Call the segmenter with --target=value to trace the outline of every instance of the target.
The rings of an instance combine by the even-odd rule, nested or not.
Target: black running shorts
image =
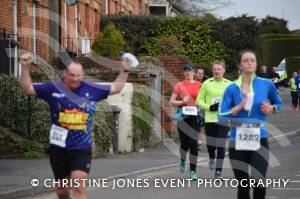
[[[71,171],[78,170],[80,170],[89,173],[90,169],[91,161],[92,154],[91,156],[91,149],[71,150],[69,150],[51,145],[49,151],[49,157],[52,170],[53,170],[54,176],[56,180],[63,179],[69,176],[70,176]]]

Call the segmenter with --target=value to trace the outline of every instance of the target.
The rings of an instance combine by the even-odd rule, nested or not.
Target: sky
[[[300,29],[300,0],[230,0],[233,5],[229,6],[215,10],[213,13],[218,16],[224,19],[233,16],[239,16],[243,14],[247,14],[250,16],[255,16],[259,19],[265,18],[268,15],[274,16],[279,18],[283,18],[288,21],[288,28],[291,30]]]

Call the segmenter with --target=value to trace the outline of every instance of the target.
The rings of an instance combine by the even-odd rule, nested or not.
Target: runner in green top
[[[217,113],[219,104],[226,88],[231,82],[223,77],[225,72],[225,63],[218,61],[213,62],[213,78],[208,79],[204,82],[196,100],[196,104],[205,110],[205,123],[206,135],[207,149],[210,157],[209,164],[209,170],[215,170],[215,178],[223,180],[222,169],[223,162],[225,154],[225,142],[228,132],[229,128],[218,124]],[[217,149],[217,161],[215,153]]]
[[[291,77],[289,82],[290,86],[291,93],[292,103],[292,110],[295,112],[297,109],[298,100],[298,96],[297,87],[295,81],[295,77],[297,76],[297,72],[294,72],[293,75],[292,79]]]
[[[222,80],[217,80],[213,77],[208,79],[204,82],[196,100],[197,105],[206,110],[205,115],[205,123],[214,123],[218,122],[217,117],[217,110],[215,111],[210,111],[211,105],[218,104],[220,101],[221,97],[222,97],[226,87],[231,83],[231,81],[227,79],[223,78]]]

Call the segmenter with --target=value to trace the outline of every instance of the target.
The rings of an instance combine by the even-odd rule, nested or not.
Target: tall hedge
[[[29,102],[27,96],[23,95],[17,79],[13,77],[5,75],[0,75],[0,86],[1,90],[0,95],[0,108],[1,106],[0,118],[1,126],[8,128],[11,131],[23,137],[27,137],[27,124],[29,111],[28,106],[30,102],[31,112],[31,127],[32,139],[37,142],[44,144],[48,144],[49,131],[50,127],[50,115],[48,105],[44,102],[33,97],[31,97]]]
[[[113,23],[109,23],[105,28],[104,31],[99,33],[99,34],[92,46],[92,49],[98,54],[106,57],[111,56],[109,57],[119,56],[120,52],[120,51],[125,50],[125,51],[129,50],[129,48],[121,33],[118,31]]]
[[[289,32],[289,30],[287,26],[287,21],[281,18],[274,17],[270,16],[265,17],[267,18],[262,19],[260,23],[259,24],[259,34],[288,34]]]
[[[226,59],[226,64],[228,64],[230,69],[234,69],[237,62],[237,55],[240,50],[245,49],[249,49],[256,50],[256,39],[257,33],[259,29],[258,22],[256,18],[252,16],[243,15],[239,17],[231,17],[227,19],[223,20],[219,20],[209,23],[213,30],[212,35],[214,39],[223,43],[226,51],[229,55],[228,59]]]
[[[95,112],[93,124],[93,137],[95,146],[94,147],[94,152],[93,156],[96,157],[103,156],[101,155],[106,155],[109,151],[112,145],[112,112],[107,102],[105,101],[101,101],[101,102],[97,104],[96,112]]]
[[[150,38],[144,45],[146,51],[146,55],[156,56],[163,55],[161,51],[157,51],[156,43],[156,39],[164,35],[169,36],[174,35],[182,43],[181,52],[181,56],[185,56],[192,60],[195,63],[204,63],[208,64],[212,63],[215,59],[225,59],[226,57],[225,49],[222,43],[214,40],[212,36],[212,30],[209,25],[205,24],[197,18],[185,17],[172,17],[168,18],[158,18],[157,21],[158,25],[154,32],[154,37]]]
[[[133,138],[134,150],[136,150],[143,147],[151,145],[149,142],[152,135],[152,125],[153,115],[150,104],[150,88],[144,85],[134,84],[133,97],[132,103],[133,115]]]
[[[264,19],[260,21],[253,16],[244,15],[236,17],[231,17],[224,20],[217,19],[212,15],[207,15],[200,18],[194,18],[193,24],[208,24],[210,31],[206,32],[208,35],[203,35],[203,39],[212,36],[207,43],[209,43],[217,41],[217,48],[212,48],[200,49],[206,53],[208,57],[212,57],[216,58],[215,51],[213,50],[218,50],[221,55],[216,56],[221,57],[225,58],[226,64],[230,66],[229,69],[235,69],[237,53],[241,50],[247,48],[254,50],[258,49],[257,48],[256,38],[261,34],[284,34],[288,33],[287,23],[284,19],[268,16]],[[162,36],[167,32],[167,35],[172,36],[176,36],[180,42],[182,41],[176,32],[171,34],[170,31],[176,31],[182,34],[186,29],[181,27],[179,23],[174,23],[174,27],[166,26],[172,30],[165,32],[161,32],[162,21],[167,21],[167,19],[158,17],[132,16],[113,17],[104,17],[101,21],[101,31],[109,22],[113,22],[122,34],[134,53],[144,55],[149,53],[148,47],[152,47],[153,54],[157,54],[157,46],[159,46]],[[192,55],[199,52],[198,46],[201,44],[201,39],[200,42],[194,41],[189,45],[185,45],[184,48],[193,49],[193,50],[176,51],[175,54],[180,53],[184,55],[188,54],[192,56],[192,60],[201,61],[207,60],[207,58],[203,58],[203,54],[200,53],[200,59]],[[190,42],[186,38],[190,37],[194,38],[195,34],[190,35],[190,32],[186,32],[186,36],[183,43]],[[164,42],[161,48],[165,52],[166,47],[172,47],[171,43]],[[191,30],[196,32],[199,30],[195,29],[190,25]],[[223,50],[219,47],[224,45]],[[164,37],[166,38],[170,41],[169,37]],[[140,47],[144,44],[144,48]]]
[[[258,43],[259,48],[259,60],[260,64],[264,64],[271,67],[272,66],[277,66],[284,58],[291,57],[300,56],[300,37],[298,36],[284,35],[272,35],[268,36],[266,35],[262,35]]]
[[[257,37],[257,55],[259,64],[264,64],[270,66],[274,65],[278,65],[281,60],[287,57],[299,56],[299,49],[297,52],[297,46],[294,50],[294,46],[298,44],[296,42],[294,45],[292,41],[290,48],[285,41],[292,39],[292,40],[296,39],[296,40],[300,38],[300,36],[285,34],[262,34]],[[272,45],[272,41],[276,42],[278,44],[274,44],[273,47],[277,47],[271,49],[268,46]],[[278,51],[276,58],[273,51]],[[287,51],[284,49],[288,48]]]
[[[101,19],[100,27],[100,31],[103,31],[108,24],[111,23],[115,24],[116,27],[118,31],[120,31],[126,41],[127,41],[130,48],[135,54],[138,54],[143,53],[141,47],[146,40],[150,37],[153,36],[153,31],[157,24],[155,18],[157,17],[149,16],[104,16]]]
[[[300,69],[300,56],[298,57],[290,57],[286,58],[286,69],[289,77],[291,77],[293,72],[298,72]]]
[[[27,134],[28,104],[28,96],[23,95],[17,79],[11,76],[4,75],[0,75],[0,126],[7,128],[12,132],[25,138],[27,138]],[[112,117],[110,109],[106,102],[102,102],[97,105],[97,108],[95,114],[93,126],[94,136],[96,147],[96,151],[98,155],[107,153],[111,145],[112,136],[111,131],[111,125]],[[50,118],[50,114],[48,104],[43,101],[33,97],[32,96],[30,101],[32,114],[31,117],[31,127],[32,137],[33,141],[46,145],[48,145],[49,139],[49,132],[51,123]]]

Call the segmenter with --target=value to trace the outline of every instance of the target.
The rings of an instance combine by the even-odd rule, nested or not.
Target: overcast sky
[[[280,18],[284,17],[285,20],[288,20],[288,28],[291,30],[300,29],[300,0],[230,0],[232,3],[232,5],[215,11],[213,13],[222,18],[226,18],[232,16],[239,16],[243,14],[247,14],[251,16],[255,16],[259,19],[261,19],[268,15],[274,16]]]

